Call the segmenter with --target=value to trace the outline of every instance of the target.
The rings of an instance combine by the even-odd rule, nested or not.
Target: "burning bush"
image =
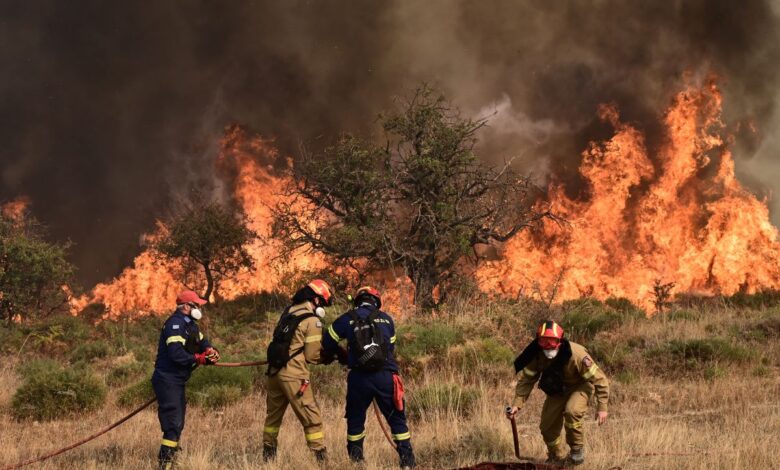
[[[35,420],[44,421],[91,411],[98,408],[104,404],[106,396],[106,388],[103,382],[87,369],[61,369],[53,364],[45,364],[41,363],[41,367],[28,376],[23,384],[14,395],[11,408],[13,416],[18,419],[30,418]]]

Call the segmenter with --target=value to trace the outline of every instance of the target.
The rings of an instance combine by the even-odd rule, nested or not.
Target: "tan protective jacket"
[[[322,323],[320,319],[316,317],[311,317],[304,320],[299,324],[290,344],[290,353],[291,355],[303,347],[303,352],[298,354],[289,361],[286,366],[278,372],[278,377],[283,380],[293,380],[309,379],[310,375],[308,368],[308,364],[319,364],[321,353]],[[289,313],[295,316],[298,316],[313,312],[310,302],[307,302],[290,307]]]
[[[583,346],[573,342],[569,342],[572,350],[572,356],[564,367],[564,384],[568,390],[573,390],[578,386],[588,382],[594,385],[598,411],[607,411],[609,394],[609,382],[603,371],[597,366]],[[543,371],[552,363],[554,359],[548,359],[540,352],[521,372],[516,388],[515,399],[512,406],[520,407],[526,402],[531,392]]]

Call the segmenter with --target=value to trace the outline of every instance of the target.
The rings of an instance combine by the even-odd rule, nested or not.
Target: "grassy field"
[[[585,469],[658,468],[693,469],[778,468],[780,421],[780,303],[772,294],[700,301],[688,299],[664,315],[649,319],[627,302],[615,299],[603,303],[588,298],[549,309],[532,302],[507,303],[476,299],[448,307],[434,316],[420,315],[399,320],[399,355],[407,385],[411,433],[419,464],[426,468],[452,468],[482,461],[513,461],[510,426],[501,413],[513,394],[512,358],[530,339],[531,325],[548,316],[560,321],[574,340],[586,345],[611,378],[612,388],[610,422],[599,428],[588,418]],[[0,468],[56,448],[88,435],[120,417],[149,395],[147,383],[161,319],[90,324],[90,314],[80,318],[59,318],[3,330],[0,346],[6,359],[0,369]],[[189,389],[190,401],[183,441],[182,469],[310,468],[316,465],[304,445],[302,429],[290,411],[280,434],[279,460],[274,465],[262,464],[261,437],[265,405],[261,370],[211,368],[196,371]],[[160,435],[154,406],[117,429],[84,446],[31,468],[126,469],[153,468]],[[228,361],[262,357],[279,300],[265,297],[249,297],[209,310],[205,329]],[[345,370],[335,366],[315,366],[313,386],[325,417],[326,439],[330,452],[329,468],[352,468],[345,454],[344,390]],[[522,453],[542,459],[546,452],[537,428],[543,393],[537,389],[518,417]],[[370,413],[366,445],[368,468],[394,468],[398,459]],[[94,378],[103,391],[68,385],[71,375]],[[60,399],[75,410],[60,417]],[[51,399],[43,400],[48,384],[55,389]]]

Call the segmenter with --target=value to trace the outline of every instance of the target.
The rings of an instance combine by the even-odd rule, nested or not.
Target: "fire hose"
[[[150,399],[127,415],[105,428],[81,440],[63,448],[50,452],[39,457],[4,467],[0,470],[13,470],[35,463],[44,461],[85,444],[107,433],[130,419],[157,401],[156,397]],[[250,361],[246,362],[238,362],[218,363],[213,365],[221,367],[243,367],[265,365],[268,361]]]

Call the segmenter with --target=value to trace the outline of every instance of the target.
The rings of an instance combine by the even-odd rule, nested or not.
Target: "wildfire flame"
[[[726,295],[780,287],[780,245],[777,241],[777,229],[771,224],[766,204],[744,189],[735,177],[733,158],[726,146],[720,116],[722,96],[714,82],[701,88],[691,87],[679,93],[664,116],[665,142],[652,156],[648,151],[643,134],[629,124],[622,122],[615,106],[601,106],[598,116],[615,127],[614,137],[605,142],[594,142],[583,152],[579,172],[588,185],[587,198],[569,199],[562,185],[552,184],[548,191],[548,202],[571,226],[564,226],[548,221],[538,233],[522,232],[504,245],[501,259],[485,263],[477,272],[478,283],[483,290],[506,296],[531,295],[554,296],[556,301],[591,296],[598,298],[625,297],[647,308],[653,304],[653,286],[656,281],[675,283],[674,292]]]
[[[765,203],[744,189],[734,175],[734,164],[720,117],[722,97],[714,82],[702,87],[690,87],[677,94],[663,118],[664,143],[651,155],[642,132],[621,120],[616,106],[602,105],[597,116],[614,128],[614,136],[606,142],[592,142],[583,153],[579,171],[588,188],[585,197],[570,198],[561,183],[551,183],[545,200],[566,223],[546,220],[539,231],[523,231],[502,246],[499,259],[483,263],[474,273],[481,290],[505,297],[538,296],[555,302],[587,296],[599,298],[625,297],[649,309],[653,306],[653,287],[656,282],[673,282],[676,293],[725,294],[780,287],[780,246]],[[279,242],[270,238],[271,207],[281,200],[286,178],[273,168],[291,164],[280,159],[273,143],[234,125],[226,130],[216,170],[231,182],[235,200],[248,215],[250,227],[261,236],[248,248],[258,268],[219,285],[219,295],[228,300],[244,294],[277,289],[285,271],[312,270],[327,266],[324,257],[300,251],[282,266],[271,263],[279,251]],[[91,293],[71,301],[74,312],[95,301],[106,304],[109,317],[132,311],[140,315],[169,311],[176,294],[182,287],[182,268],[176,263],[159,263],[147,249],[112,282],[96,286]],[[406,304],[412,289],[407,278],[392,276],[379,284],[386,286],[385,303]],[[166,227],[161,224],[149,240],[164,234]]]
[[[7,219],[16,222],[20,222],[24,220],[25,215],[29,208],[30,203],[30,199],[25,196],[21,196],[0,205],[0,214]]]

